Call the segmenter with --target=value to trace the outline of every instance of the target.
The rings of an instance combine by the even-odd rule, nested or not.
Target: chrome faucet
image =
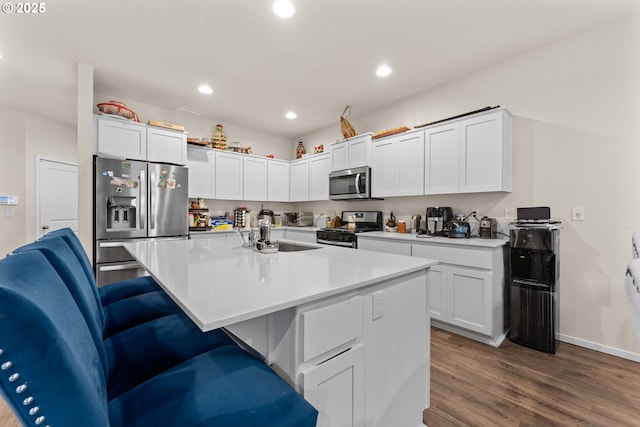
[[[252,229],[247,230],[248,240],[246,240],[243,231],[236,228],[235,231],[237,232],[241,239],[243,248],[252,248],[255,246],[256,240],[256,235],[254,230]]]

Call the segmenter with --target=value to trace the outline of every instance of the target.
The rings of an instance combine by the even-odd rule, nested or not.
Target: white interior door
[[[69,227],[76,233],[78,229],[78,180],[77,165],[38,158],[37,163],[36,198],[36,235],[40,237],[47,232],[62,228]]]

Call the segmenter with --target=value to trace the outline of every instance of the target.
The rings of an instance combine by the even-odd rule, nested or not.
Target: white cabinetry
[[[290,201],[309,201],[309,162],[307,158],[299,160],[293,161],[290,164],[290,187],[289,195]]]
[[[461,163],[460,172],[460,192],[512,191],[512,143],[511,139],[512,131],[511,115],[503,109],[493,113],[480,115],[460,122]]]
[[[425,194],[449,194],[459,192],[459,172],[460,168],[459,141],[459,126],[457,122],[428,128],[425,132],[425,139],[424,162],[425,168],[424,179],[425,177],[424,186]]]
[[[268,166],[266,158],[243,156],[243,177],[243,200],[263,201],[267,200]]]
[[[290,166],[288,161],[276,160],[268,160],[268,164],[267,169],[268,173],[267,186],[267,201],[289,202],[289,184]]]
[[[331,167],[331,160],[329,152],[309,157],[309,200],[313,201],[318,200],[329,200],[329,175]]]
[[[411,256],[412,252],[412,246],[410,242],[401,242],[388,239],[379,239],[364,237],[362,235],[366,233],[361,233],[358,238],[357,244],[359,249],[400,255]]]
[[[211,149],[202,147],[187,146],[187,162],[189,182],[189,198],[196,198],[200,197],[208,199],[215,199],[215,185],[214,181],[215,177],[214,171],[215,165],[215,156]]]
[[[498,109],[443,124],[425,128],[425,146],[424,159],[425,171],[424,194],[444,194],[477,192],[512,191],[512,117],[506,109]]]
[[[112,118],[100,116],[94,116],[94,129],[95,133],[94,138],[95,143],[94,152],[97,156],[114,157],[141,160],[146,160],[147,150],[147,136],[146,125],[128,120]]]
[[[187,154],[186,133],[146,125],[128,120],[96,115],[94,115],[94,153],[100,156],[168,163],[183,165],[187,163]]]
[[[372,133],[366,133],[331,144],[331,171],[335,171],[352,168],[370,166],[371,146],[371,139]]]
[[[146,158],[148,161],[170,163],[182,165],[186,164],[187,158],[187,152],[186,133],[178,131],[169,130],[147,125],[147,154]]]
[[[372,197],[382,197],[416,195],[422,195],[424,191],[424,131],[419,131],[381,139],[373,142],[371,156],[372,175],[373,179],[372,192]]]
[[[243,200],[243,183],[244,179],[243,166],[243,156],[233,153],[229,153],[218,151],[215,154],[215,191],[217,199],[234,200]]]
[[[436,326],[473,338],[491,345],[498,346],[505,339],[504,304],[505,278],[504,272],[505,252],[504,246],[494,247],[473,247],[458,245],[430,244],[412,244],[412,256],[441,260],[440,264],[431,268],[429,272],[429,301],[431,318]]]

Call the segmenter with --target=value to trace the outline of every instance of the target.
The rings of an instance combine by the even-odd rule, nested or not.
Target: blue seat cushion
[[[233,427],[267,426],[272,427],[314,427],[317,420],[317,410],[263,363],[236,346],[224,346],[191,359],[157,376],[108,402],[111,426],[144,427],[152,426]]]
[[[159,291],[161,288],[152,277],[148,276],[127,279],[106,285],[98,288],[99,297],[103,306],[105,306],[129,297],[151,292]]]
[[[141,383],[183,362],[188,359],[213,349],[225,346],[236,345],[221,329],[203,333],[183,312],[150,321],[127,330],[111,337],[104,342],[109,369],[108,378],[108,398],[112,399],[129,390]]]
[[[119,300],[108,305],[103,308],[105,323],[103,334],[103,338],[109,338],[115,334],[148,321],[164,316],[183,312],[164,291],[160,290],[133,296]]]

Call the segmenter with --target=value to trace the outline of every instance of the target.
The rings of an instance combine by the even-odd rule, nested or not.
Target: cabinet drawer
[[[307,311],[301,314],[302,344],[302,358],[305,362],[362,335],[363,327],[363,296],[356,296],[349,299],[324,307]]]
[[[444,264],[451,264],[484,269],[492,269],[493,265],[492,261],[493,257],[492,251],[484,248],[473,248],[435,244],[430,245],[426,244],[412,244],[412,255],[416,257],[429,258],[438,260]]]

